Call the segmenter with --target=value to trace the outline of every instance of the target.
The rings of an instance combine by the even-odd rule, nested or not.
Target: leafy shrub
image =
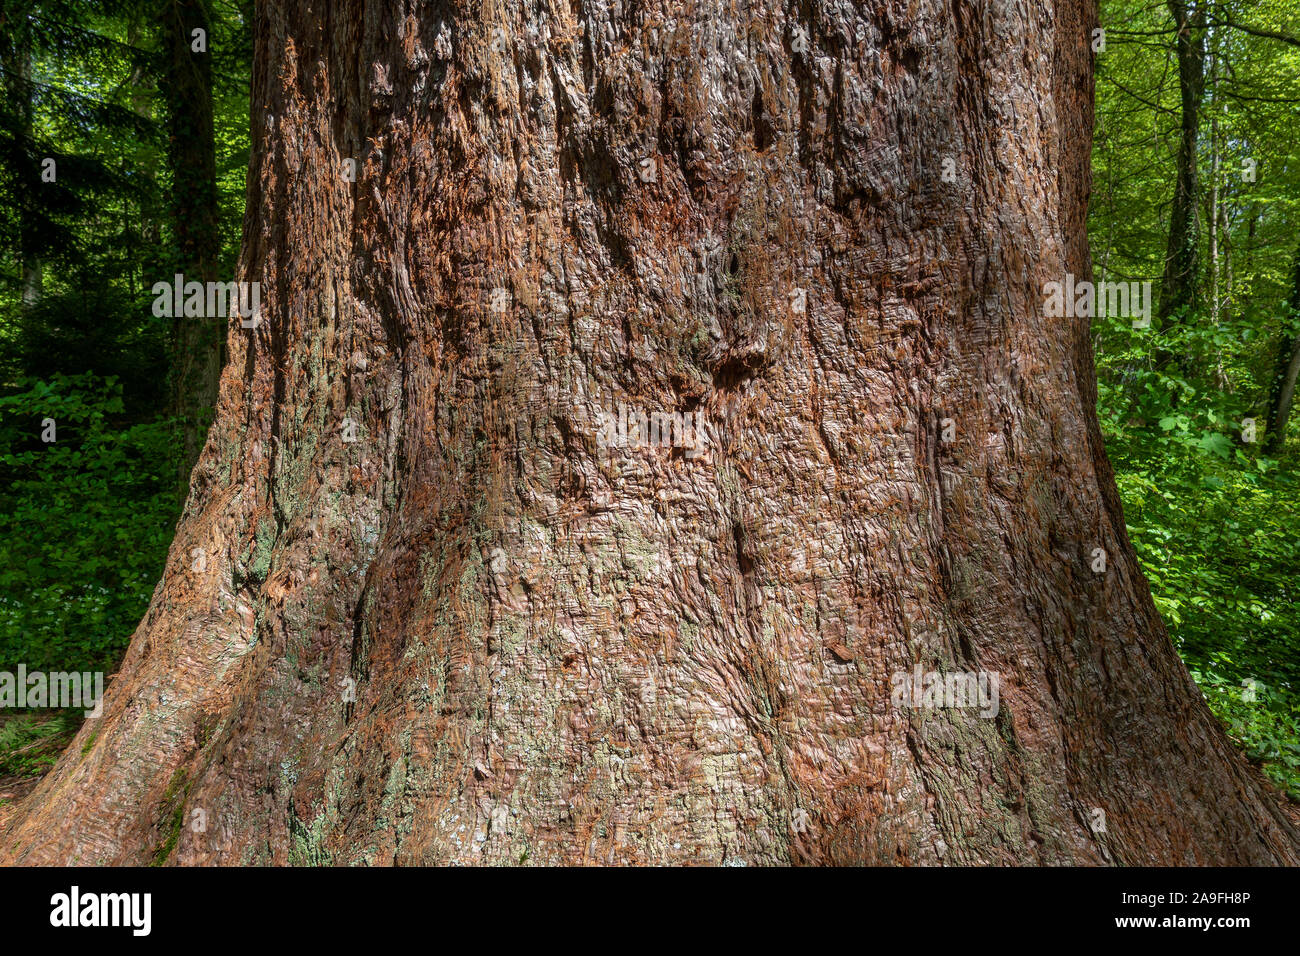
[[[1280,693],[1267,685],[1241,685],[1230,682],[1215,670],[1204,671],[1195,669],[1191,672],[1202,690],[1211,709],[1226,726],[1230,734],[1242,744],[1248,758],[1260,764],[1268,776],[1294,799],[1300,799],[1300,710],[1294,694]]]
[[[0,642],[5,670],[22,663],[32,670],[111,670],[116,665],[150,598],[161,571],[179,507],[174,496],[174,457],[168,422],[123,423],[121,385],[88,373],[75,376],[56,375],[47,380],[26,379],[0,398],[0,595]],[[56,442],[41,442],[43,419],[55,420]]]
[[[1124,321],[1097,321],[1100,417],[1125,510],[1128,530],[1168,631],[1211,706],[1233,736],[1293,798],[1300,799],[1296,743],[1300,735],[1300,501],[1294,452],[1284,450],[1279,461],[1262,456],[1262,395],[1253,382],[1268,380],[1257,367],[1275,351],[1270,342],[1254,340],[1249,319],[1215,325],[1203,316],[1190,316],[1164,333],[1134,333]],[[1243,420],[1258,416],[1257,442],[1243,440]],[[1264,685],[1253,703],[1242,701],[1243,680]],[[1163,353],[1174,358],[1161,365],[1153,356]]]

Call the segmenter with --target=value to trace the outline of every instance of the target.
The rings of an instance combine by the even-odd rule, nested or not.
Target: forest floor
[[[0,832],[4,828],[22,800],[34,789],[75,735],[78,724],[58,712],[0,712]]]

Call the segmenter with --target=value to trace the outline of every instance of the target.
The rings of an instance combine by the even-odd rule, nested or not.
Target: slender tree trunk
[[[44,296],[44,267],[37,250],[40,245],[40,238],[37,234],[35,224],[25,218],[21,228],[21,305],[26,312],[34,309]],[[20,35],[17,61],[21,72],[19,77],[13,82],[14,90],[20,98],[21,108],[20,116],[22,125],[20,134],[26,146],[31,144],[34,122],[34,100],[31,77],[32,69],[32,53],[30,29],[30,20],[26,20]]]
[[[1175,39],[1180,91],[1180,135],[1176,157],[1177,175],[1170,216],[1170,226],[1159,308],[1160,319],[1167,319],[1184,309],[1195,307],[1197,300],[1199,230],[1197,220],[1199,196],[1198,171],[1198,134],[1204,86],[1205,34],[1205,12],[1203,2],[1199,7],[1182,0],[1168,0],[1167,5],[1176,27]]]
[[[29,311],[39,304],[43,296],[44,286],[43,281],[44,275],[42,261],[33,255],[23,254],[21,289],[21,302],[24,309]]]
[[[1210,305],[1210,318],[1213,325],[1217,326],[1221,320],[1220,277],[1220,214],[1221,200],[1220,179],[1221,173],[1218,98],[1217,36],[1212,36],[1210,55],[1210,81],[1209,110],[1211,118],[1210,141],[1210,191],[1207,214],[1209,225],[1208,249],[1210,262],[1209,279],[1211,288]],[[1221,365],[1218,370],[1221,374]]]
[[[1300,334],[1292,333],[1282,338],[1270,388],[1266,435],[1264,450],[1267,454],[1275,454],[1282,448],[1295,394],[1297,380],[1300,376]],[[1288,301],[1288,328],[1294,328],[1296,320],[1300,315],[1300,247],[1298,247],[1293,272],[1293,288]]]
[[[1232,221],[1239,219],[1240,207],[1235,203],[1225,201],[1220,203],[1220,213],[1219,230],[1223,278],[1221,298],[1221,312],[1231,315],[1236,311],[1235,276],[1233,235],[1231,225]]]
[[[161,86],[166,106],[169,140],[168,156],[172,179],[170,214],[177,255],[177,270],[189,281],[209,282],[217,279],[220,246],[210,51],[196,51],[194,31],[201,30],[204,47],[211,41],[205,0],[163,0],[161,26],[167,63]],[[217,396],[224,355],[223,344],[226,323],[222,318],[177,316],[172,322],[172,367],[175,414],[181,419],[183,434],[180,468],[181,483],[186,486],[199,454]]]
[[[16,5],[3,17],[4,37],[0,42],[0,66],[4,66],[3,81],[6,96],[15,107],[18,128],[14,132],[22,150],[27,151],[34,173],[32,181],[23,183],[23,189],[34,193],[46,184],[39,180],[41,157],[35,155],[32,141],[34,122],[34,93],[32,85],[32,37],[31,8],[25,5]],[[38,251],[41,244],[39,218],[34,216],[24,216],[20,215],[19,238],[20,302],[24,312],[29,312],[39,304],[43,296],[44,269]]]
[[[253,163],[242,268],[263,284],[263,321],[252,333],[232,328],[219,409],[163,579],[97,721],[91,720],[6,833],[4,858],[21,862],[552,862],[1299,863],[1297,830],[1209,713],[1166,635],[1136,563],[1098,430],[1087,319],[1044,318],[1043,283],[1091,273],[1084,230],[1092,118],[1091,3],[885,5],[730,3],[520,5],[286,2],[258,8]],[[894,697],[913,670],[995,674],[1001,694],[995,715]],[[694,449],[638,441],[600,414],[690,412],[707,439]]]
[[[138,281],[146,293],[172,263],[161,242],[166,214],[150,189],[134,207],[128,198],[128,214],[134,214],[143,256],[137,257],[131,273],[132,284]],[[158,98],[155,86],[158,74],[141,63],[132,72],[127,82],[131,91],[129,97],[132,109],[143,119],[150,122],[155,121]],[[127,45],[137,48],[146,36],[156,29],[147,7],[133,12],[127,24]],[[158,178],[159,154],[153,149],[148,149],[141,158],[139,167],[147,183],[156,183]],[[224,324],[218,331],[218,340],[224,344]],[[189,473],[185,471],[183,476],[187,486]],[[172,400],[175,405],[177,396],[173,394]]]

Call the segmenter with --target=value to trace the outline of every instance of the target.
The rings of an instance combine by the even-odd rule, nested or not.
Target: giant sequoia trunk
[[[163,579],[105,703],[5,834],[5,858],[28,863],[465,862],[1298,863],[1297,831],[1209,714],[1162,627],[1132,550],[1097,427],[1086,319],[1044,319],[1042,284],[1090,271],[1084,228],[1091,123],[1090,2],[814,2],[314,3],[286,0],[258,11],[252,168],[243,271],[262,284],[262,323],[232,330],[220,402]],[[892,680],[922,670],[1000,675],[999,713],[895,706]],[[605,426],[626,415],[692,412],[703,448],[664,447]]]

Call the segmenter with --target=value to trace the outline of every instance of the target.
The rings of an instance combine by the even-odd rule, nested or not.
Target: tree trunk
[[[168,156],[172,179],[170,213],[177,254],[177,269],[187,281],[209,282],[217,279],[220,244],[210,51],[196,52],[194,30],[202,30],[205,48],[211,38],[205,0],[163,0],[161,26],[167,67],[160,85],[166,105],[168,128]],[[171,340],[174,412],[181,420],[183,446],[180,458],[181,486],[188,485],[216,402],[223,359],[224,319],[180,316],[173,319]]]
[[[1198,177],[1198,134],[1204,85],[1205,35],[1205,13],[1203,5],[1198,9],[1183,0],[1168,0],[1167,6],[1174,21],[1176,32],[1175,40],[1180,92],[1180,135],[1176,157],[1177,176],[1170,214],[1170,226],[1159,308],[1160,319],[1166,319],[1196,305],[1198,270],[1197,262],[1198,242],[1197,208],[1199,188]]]
[[[1087,319],[1044,318],[1043,283],[1091,273],[1084,230],[1092,118],[1091,3],[863,5],[812,2],[795,18],[781,4],[563,5],[287,2],[258,7],[253,152],[243,269],[262,284],[263,322],[250,333],[233,326],[220,403],[162,582],[106,700],[6,833],[6,859],[25,862],[1186,863],[1300,863],[1297,830],[1209,713],[1164,631],[1134,557],[1099,434]],[[899,704],[891,689],[915,669],[990,673],[1000,680],[998,713]],[[703,448],[663,447],[608,423],[644,413],[697,413]]]
[[[6,98],[12,106],[14,127],[10,132],[14,136],[16,149],[27,154],[24,158],[32,174],[30,180],[18,187],[29,195],[19,200],[20,205],[29,207],[20,211],[19,238],[19,299],[23,313],[29,313],[39,305],[44,295],[44,270],[40,255],[42,246],[41,223],[44,218],[31,215],[35,195],[45,184],[39,177],[43,171],[41,157],[35,153],[33,138],[34,117],[32,10],[26,5],[16,5],[0,18],[4,33],[0,43],[0,77]]]
[[[1265,454],[1275,454],[1280,451],[1285,441],[1286,430],[1294,400],[1297,381],[1300,376],[1300,334],[1293,333],[1282,337],[1270,387],[1266,434],[1264,448]],[[1298,246],[1294,263],[1292,292],[1286,305],[1288,309],[1287,328],[1292,329],[1300,315],[1300,248]]]

